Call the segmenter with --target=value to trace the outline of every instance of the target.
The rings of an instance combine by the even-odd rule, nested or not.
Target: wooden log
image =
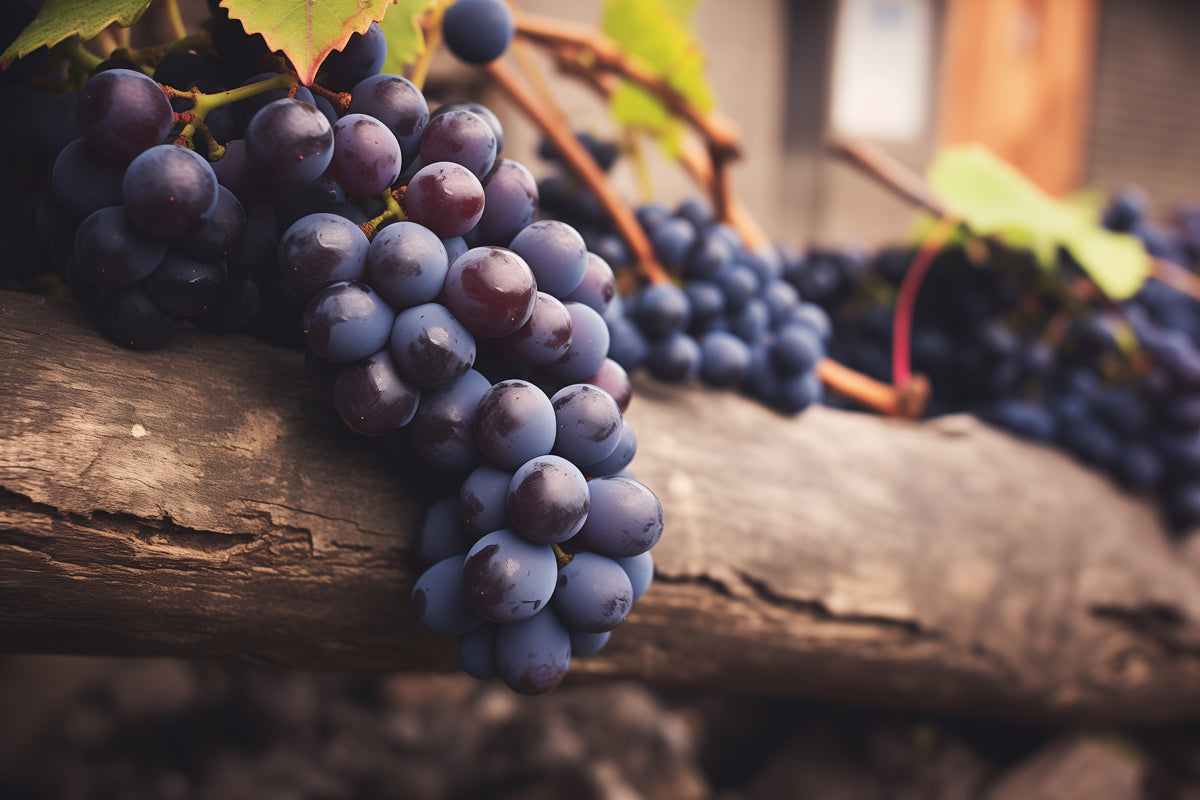
[[[962,416],[915,424],[820,408],[786,419],[732,394],[640,382],[629,415],[641,443],[632,468],[663,501],[668,528],[655,553],[657,581],[600,654],[574,661],[572,677],[636,676],[654,684],[1059,720],[1162,722],[1200,714],[1200,578],[1167,537],[1153,509],[1057,451],[1021,442]],[[105,341],[75,304],[3,292],[0,305],[0,651],[151,654],[336,669],[454,670],[455,642],[427,634],[412,622],[407,600],[417,570],[409,535],[423,507],[452,485],[348,432],[308,386],[301,354],[241,336],[219,337],[187,329],[161,352],[128,352]]]

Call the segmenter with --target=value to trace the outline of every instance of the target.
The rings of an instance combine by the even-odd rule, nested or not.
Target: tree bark
[[[574,660],[571,677],[635,676],[655,684],[1065,721],[1162,722],[1200,714],[1200,576],[1165,533],[1153,508],[1054,450],[1021,442],[964,416],[914,424],[822,408],[786,419],[734,394],[640,382],[628,414],[640,440],[633,470],[663,501],[668,528],[655,550],[656,582],[600,654]],[[107,342],[74,303],[0,292],[0,618],[0,651],[166,655],[315,668],[454,670],[456,645],[414,625],[407,602],[417,568],[409,536],[424,506],[454,485],[348,431],[308,385],[301,354],[242,336],[216,336],[188,329],[163,351],[131,352]]]

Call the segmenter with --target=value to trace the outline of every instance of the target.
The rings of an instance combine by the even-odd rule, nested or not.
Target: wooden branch
[[[1111,722],[1158,722],[1200,715],[1200,578],[1164,536],[1153,510],[1056,451],[1022,443],[962,416],[921,424],[818,408],[790,420],[728,393],[641,382],[629,413],[641,443],[633,471],[660,495],[668,528],[655,552],[659,577],[602,653],[575,661],[571,679],[634,675],[658,685],[699,687],[935,710]],[[398,466],[374,442],[353,438],[307,385],[300,354],[243,337],[217,337],[187,329],[165,351],[129,352],[102,340],[79,307],[62,302],[4,292],[0,297],[0,397],[0,651],[153,654],[339,669],[454,669],[455,643],[426,634],[412,622],[407,600],[416,571],[409,535],[422,505],[448,489],[422,469]]]

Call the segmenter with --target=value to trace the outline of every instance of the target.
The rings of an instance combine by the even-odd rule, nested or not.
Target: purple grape
[[[582,236],[571,226],[556,220],[542,220],[531,224],[518,232],[508,246],[523,258],[533,271],[540,291],[562,298],[580,285],[586,272],[588,263],[588,252]]]
[[[627,372],[619,363],[609,357],[597,372],[587,378],[582,382],[594,385],[606,391],[616,402],[623,415],[631,401],[633,392],[631,382]]]
[[[445,472],[460,473],[469,472],[483,463],[483,457],[476,444],[473,432],[473,422],[478,404],[492,384],[476,370],[470,370],[449,387],[424,392],[416,415],[408,427],[410,445],[428,465]]]
[[[326,287],[313,296],[303,314],[303,332],[306,343],[322,359],[342,363],[367,358],[384,347],[390,335],[395,316],[391,308],[367,285],[357,281],[340,281]]]
[[[570,633],[570,648],[573,656],[583,656],[592,655],[601,650],[607,643],[611,637],[611,631],[606,631],[599,633],[590,633],[572,629]]]
[[[334,151],[329,167],[330,174],[347,193],[358,195],[373,195],[387,190],[400,175],[402,157],[399,143],[390,129],[380,121],[364,114],[348,114],[337,121],[333,128]]]
[[[362,81],[379,73],[386,61],[387,49],[387,40],[378,22],[372,21],[365,32],[352,34],[341,49],[330,52],[324,59],[321,69],[321,77],[327,87],[336,92],[348,91]]]
[[[99,290],[96,299],[96,311],[99,326],[114,342],[133,349],[154,349],[165,345],[181,328],[182,320],[157,307],[140,283],[129,286]]]
[[[303,297],[308,297],[334,282],[363,279],[370,241],[359,227],[344,217],[324,211],[302,217],[288,227],[279,241],[277,259],[283,279],[291,289]]]
[[[417,523],[413,546],[419,560],[427,566],[452,556],[465,554],[473,543],[468,537],[460,521],[458,496],[450,496],[437,501],[425,509]]]
[[[581,467],[582,471],[587,478],[612,476],[620,472],[628,467],[636,453],[637,443],[636,435],[632,426],[627,419],[623,419],[618,444],[608,456],[601,460]]]
[[[638,555],[624,558],[614,559],[626,572],[629,577],[633,593],[633,598],[635,602],[643,596],[652,583],[654,572],[654,565],[652,551],[648,550]]]
[[[128,165],[122,180],[122,198],[126,212],[135,224],[151,235],[167,238],[178,236],[192,230],[214,213],[219,197],[217,178],[208,162],[194,151],[173,145],[159,145],[143,151]]]
[[[421,388],[437,388],[452,385],[471,368],[476,358],[476,341],[468,330],[442,305],[435,303],[427,303],[402,310],[395,318],[389,341],[390,350],[402,374]]]
[[[507,511],[507,492],[514,472],[496,468],[486,464],[473,469],[460,487],[459,496],[461,520],[469,535],[476,539],[494,531],[510,527]]]
[[[270,185],[290,187],[300,186],[316,180],[330,164],[334,148],[333,130],[325,116],[312,105],[300,100],[283,98],[267,104],[253,116],[246,130],[245,145],[247,160],[254,172]]]
[[[574,555],[568,564],[560,569],[554,596],[554,608],[562,622],[570,629],[591,633],[600,633],[612,630],[625,619],[633,604],[633,590],[629,576],[619,563],[610,558],[590,552],[582,552]]]
[[[501,469],[514,470],[533,458],[550,453],[555,441],[555,413],[550,400],[542,390],[530,383],[522,380],[507,380],[495,384],[483,395],[474,414],[473,429],[475,442],[488,462]]]
[[[507,246],[517,233],[532,222],[538,206],[538,195],[537,182],[527,168],[518,162],[502,158],[483,181],[485,200],[484,211],[473,234],[477,237],[479,244]]]
[[[603,316],[616,293],[616,285],[614,273],[608,262],[593,252],[588,252],[586,268],[580,284],[561,298],[565,301],[580,302],[592,308]]]
[[[622,414],[615,400],[604,390],[586,383],[570,385],[558,391],[551,399],[557,426],[557,432],[552,452],[582,466],[593,464],[607,458],[616,448],[620,440],[622,428]]]
[[[342,420],[356,433],[366,436],[382,436],[405,426],[412,420],[420,399],[420,389],[401,374],[388,352],[384,350],[344,367],[334,382],[333,391],[334,406]]]
[[[588,306],[574,302],[565,302],[565,306],[572,320],[572,341],[567,351],[562,357],[545,368],[548,373],[561,383],[574,383],[584,381],[602,367],[608,355],[610,336],[608,327],[601,315]]]
[[[449,268],[443,291],[443,300],[452,313],[474,334],[486,338],[496,338],[516,332],[525,324],[533,313],[537,291],[535,278],[528,265],[515,252],[499,247],[477,247],[459,257]]]
[[[497,157],[498,145],[493,128],[483,117],[465,109],[454,109],[434,114],[422,133],[419,154],[424,163],[453,162],[462,165],[482,180],[491,170]]]
[[[510,624],[499,626],[496,635],[496,667],[499,675],[510,689],[521,694],[534,695],[548,692],[560,684],[569,669],[571,653],[571,641],[569,633],[550,608],[532,617]]]
[[[461,100],[443,104],[431,112],[431,120],[437,116],[455,110],[464,110],[475,114],[482,118],[489,125],[496,140],[497,153],[503,149],[504,135],[502,124],[494,112],[486,106],[475,101]]]
[[[486,64],[501,56],[508,47],[515,33],[515,21],[512,11],[503,0],[458,0],[445,11],[442,23],[442,31],[447,46],[458,59],[471,64]]]
[[[58,154],[51,169],[51,185],[55,199],[74,216],[81,219],[102,208],[121,205],[122,199],[121,187],[127,165],[124,161],[115,160],[101,154],[89,146],[84,139],[78,138],[66,145]]]
[[[518,330],[499,339],[498,343],[505,354],[511,358],[531,367],[544,366],[562,357],[569,349],[572,339],[572,318],[563,303],[551,295],[539,291],[536,296],[534,309],[528,321]]]
[[[578,467],[560,456],[544,455],[532,459],[524,464],[513,474],[507,496],[507,513],[514,529],[526,538],[539,543],[548,544],[566,541],[577,533],[587,518],[590,494],[588,482]]]
[[[579,532],[571,541],[570,548],[577,551],[587,550],[614,558],[625,558],[635,556],[647,551],[658,541],[663,529],[663,516],[662,507],[655,495],[645,486],[632,478],[613,476],[593,479],[587,483],[590,493],[590,503],[587,516]]]
[[[548,545],[532,543],[510,529],[500,529],[483,536],[468,551],[462,570],[462,582],[467,601],[478,615],[492,622],[511,623],[532,617],[546,607],[554,591],[557,578],[557,564],[554,552]]]
[[[476,226],[483,212],[485,201],[484,189],[478,178],[464,166],[444,161],[426,165],[414,175],[408,184],[404,197],[404,209],[409,219],[430,229],[440,238],[460,237]]]
[[[414,615],[418,623],[434,634],[446,636],[459,636],[467,633],[482,624],[483,620],[475,612],[464,596],[463,567],[467,557],[463,555],[456,555],[444,559],[426,569],[416,580],[411,595],[411,601]]]
[[[168,248],[166,241],[148,235],[131,222],[120,206],[110,206],[96,211],[83,220],[75,234],[75,272],[92,285],[104,288],[117,288],[134,284],[151,274],[163,260]]]
[[[460,637],[458,650],[460,666],[467,674],[479,680],[488,680],[498,676],[495,652],[495,645],[497,632],[501,626],[487,621]]]
[[[347,112],[365,114],[375,118],[391,129],[401,147],[404,162],[409,163],[416,155],[421,135],[429,119],[429,110],[424,95],[411,81],[398,75],[380,74],[362,80],[350,90],[352,100]]]
[[[208,310],[219,295],[227,280],[227,270],[224,262],[210,262],[200,261],[174,249],[169,249],[159,266],[143,281],[146,290],[156,304],[169,313],[182,317],[196,316]]]
[[[125,69],[113,69],[95,74],[85,83],[78,97],[76,119],[80,131],[91,146],[110,158],[129,160],[150,147],[161,144],[169,133],[174,121],[174,113],[165,92],[153,79],[143,73]]]
[[[446,249],[439,237],[427,228],[414,222],[402,221],[389,225],[378,232],[370,244],[366,260],[366,280],[397,310],[433,301],[441,292],[449,267],[449,261]]]
[[[174,243],[181,251],[198,260],[211,262],[222,261],[228,257],[242,232],[246,219],[244,207],[234,194],[226,187],[218,185],[218,201],[212,215],[197,227],[177,238]]]

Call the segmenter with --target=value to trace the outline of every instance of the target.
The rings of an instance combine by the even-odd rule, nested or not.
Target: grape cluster
[[[607,316],[613,358],[630,372],[643,367],[656,379],[676,383],[696,380],[712,388],[738,391],[784,413],[794,414],[823,398],[823,386],[815,368],[825,355],[832,327],[822,307],[804,300],[795,283],[787,278],[783,256],[776,248],[749,249],[736,229],[716,219],[705,202],[691,198],[672,210],[656,203],[637,209],[637,218],[671,280],[644,287],[617,298]],[[579,226],[593,249],[621,265],[629,260],[625,246],[617,239],[593,194],[563,175],[544,178],[538,185],[546,210]],[[601,168],[609,170],[620,153],[614,145],[581,132],[578,139]],[[553,148],[543,144],[540,155],[550,161],[560,160]]]
[[[499,676],[518,693],[541,693],[561,682],[571,657],[599,651],[653,578],[651,548],[662,534],[663,510],[653,493],[628,472],[637,440],[624,414],[633,393],[627,373],[610,357],[606,317],[616,293],[612,269],[567,222],[537,219],[539,191],[528,168],[501,155],[505,133],[495,114],[467,100],[431,107],[420,88],[402,76],[379,73],[387,46],[376,24],[327,59],[311,89],[263,69],[266,45],[213,3],[214,54],[176,53],[161,60],[153,78],[123,61],[101,65],[77,94],[63,97],[66,114],[38,219],[70,286],[96,308],[100,327],[115,341],[133,348],[161,347],[189,319],[222,332],[251,326],[273,338],[302,342],[311,381],[349,428],[452,478],[462,488],[428,508],[418,529],[416,550],[423,567],[411,597],[416,619],[431,632],[459,637],[463,666],[478,678]],[[460,59],[482,64],[500,55],[512,37],[512,14],[503,2],[463,0],[446,11],[445,36]],[[337,108],[325,96],[346,93]]]

